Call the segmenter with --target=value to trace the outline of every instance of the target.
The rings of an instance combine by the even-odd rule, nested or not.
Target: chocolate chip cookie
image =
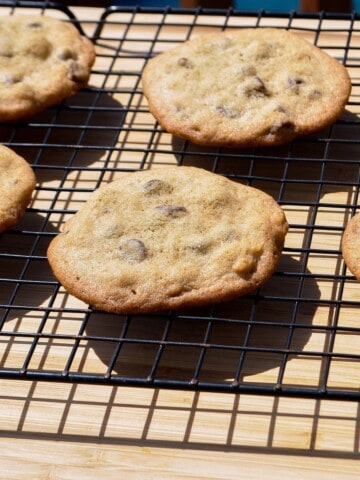
[[[195,306],[231,299],[260,287],[273,273],[280,257],[288,227],[284,213],[274,199],[262,191],[241,184],[205,170],[192,167],[165,167],[128,174],[94,192],[83,207],[64,225],[62,232],[53,239],[48,249],[48,259],[55,275],[69,293],[98,309],[123,314]]]
[[[349,269],[356,278],[360,281],[360,213],[358,213],[351,218],[346,227],[342,239],[342,252],[345,262]]]
[[[3,232],[17,223],[24,213],[31,199],[31,197],[36,185],[35,175],[29,164],[24,159],[8,148],[4,146],[0,146],[0,193],[1,197],[0,210],[0,232]]]
[[[351,92],[351,82],[346,68],[334,58],[301,37],[285,30],[269,28],[253,28],[227,31],[196,37],[149,60],[143,71],[142,80],[144,94],[147,98],[150,111],[166,131],[201,145],[237,147],[266,146],[286,143],[299,136],[317,132],[335,121],[342,113]]]
[[[34,114],[69,97],[87,84],[90,74],[90,70],[95,58],[95,52],[93,44],[78,31],[71,23],[44,16],[24,16],[16,16],[0,17],[0,122],[14,121]]]

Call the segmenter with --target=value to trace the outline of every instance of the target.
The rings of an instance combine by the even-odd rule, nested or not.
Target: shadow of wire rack
[[[96,383],[104,384],[344,399],[360,399],[360,286],[346,269],[340,252],[340,241],[345,224],[357,209],[359,190],[359,56],[360,36],[358,15],[300,14],[293,13],[276,15],[265,12],[242,13],[234,10],[110,8],[98,19],[75,19],[70,10],[60,3],[18,2],[1,1],[0,15],[42,13],[75,22],[96,43],[97,55],[89,87],[60,105],[53,107],[23,123],[0,125],[0,141],[24,156],[33,167],[38,179],[38,187],[32,203],[21,222],[14,228],[0,236],[0,378]],[[66,293],[52,275],[46,257],[47,246],[60,227],[86,200],[93,190],[129,171],[176,164],[199,166],[261,189],[273,196],[285,210],[290,226],[282,260],[272,279],[260,290],[237,300],[196,310],[137,316],[118,316],[94,310]],[[296,31],[333,55],[347,66],[353,82],[352,95],[343,118],[318,135],[297,140],[285,147],[241,150],[201,148],[163,132],[150,114],[141,89],[141,70],[150,57],[199,33],[229,28],[273,26]]]

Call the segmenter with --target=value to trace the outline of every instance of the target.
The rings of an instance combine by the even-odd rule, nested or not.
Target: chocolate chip
[[[196,243],[192,244],[187,247],[187,249],[194,253],[199,254],[206,254],[209,250],[211,246],[211,243],[205,240],[204,240]]]
[[[265,85],[263,81],[259,76],[255,76],[254,78],[254,82],[255,88],[257,88],[259,90],[263,90],[265,89]]]
[[[287,80],[287,85],[290,87],[294,87],[292,86],[299,85],[305,83],[304,80],[298,77],[289,77]]]
[[[189,59],[185,57],[182,57],[178,59],[177,63],[178,65],[187,69],[189,69],[193,68],[193,67]]]
[[[292,90],[295,93],[299,93],[300,89],[300,86],[305,83],[305,81],[299,77],[289,77],[286,82],[286,86],[287,88]]]
[[[0,51],[0,56],[4,58],[11,58],[13,57],[13,53],[9,51]]]
[[[245,64],[241,66],[239,70],[239,73],[245,76],[256,76],[256,68],[252,65]]]
[[[309,99],[314,99],[314,100],[318,99],[322,97],[322,92],[316,89],[312,91],[309,96],[311,98]]]
[[[187,209],[183,206],[176,205],[164,204],[165,205],[160,205],[155,207],[157,211],[158,211],[166,215],[171,217],[176,218],[180,217],[187,213]]]
[[[37,41],[32,44],[29,44],[27,51],[28,54],[41,59],[45,59],[48,58],[51,53],[52,49],[52,47],[51,43],[46,40],[41,40],[43,41]]]
[[[282,113],[286,113],[286,109],[281,105],[279,104],[275,107],[275,111]]]
[[[75,60],[77,59],[77,55],[76,52],[69,48],[62,48],[60,49],[59,49],[56,55],[59,60],[71,60],[69,59]]]
[[[68,65],[68,75],[69,79],[74,81],[77,82],[83,82],[87,80],[88,74],[86,70],[78,63],[75,61],[70,61]]]
[[[172,186],[168,183],[162,180],[158,179],[155,178],[148,181],[142,186],[143,191],[147,194],[153,194],[170,193],[172,190]]]
[[[237,118],[241,116],[241,111],[237,109],[234,109],[230,107],[222,105],[218,105],[217,107],[216,105],[216,111],[222,115],[228,118],[233,119]]]
[[[22,81],[22,77],[18,75],[7,73],[9,74],[5,74],[3,78],[3,83],[10,85],[13,85]]]
[[[120,256],[124,261],[130,264],[134,264],[141,263],[147,256],[147,252],[144,244],[141,240],[124,238],[120,242],[119,248]]]
[[[245,83],[244,89],[247,96],[268,96],[269,94],[264,82],[263,81],[259,76],[255,76]]]
[[[121,225],[113,224],[113,223],[109,225],[101,229],[100,228],[100,232],[106,239],[119,238],[124,234],[124,230],[122,226]]]
[[[33,28],[33,29],[37,28],[41,28],[43,25],[42,23],[37,21],[38,22],[31,22],[27,24],[28,29],[29,28]]]

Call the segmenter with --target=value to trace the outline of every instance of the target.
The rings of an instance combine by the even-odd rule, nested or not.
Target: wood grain
[[[1,379],[0,384],[0,477],[7,480],[28,478],[63,480],[120,479],[262,479],[319,480],[359,478],[360,422],[359,402],[249,395],[240,395],[62,383],[37,382]],[[69,173],[62,185],[65,193],[57,198],[56,208],[78,208],[98,181],[98,168],[102,168],[105,158],[112,167],[137,168],[143,159],[139,153],[148,143],[147,128],[154,122],[143,107],[133,114],[132,123],[142,128],[123,132],[118,139],[110,128],[96,142],[91,134],[81,139],[89,149],[77,155],[76,164],[87,168]],[[316,212],[318,225],[334,225],[340,228],[331,235],[320,229],[313,234],[313,246],[338,249],[345,214],[334,205],[350,203],[354,193],[351,184],[341,190],[332,186],[331,179],[341,179],[346,186],[357,173],[357,165],[344,167],[340,161],[359,157],[358,144],[331,145],[332,155],[340,162],[328,173],[330,182],[322,191],[323,204]],[[335,298],[339,285],[326,279],[326,272],[341,272],[342,259],[321,255],[308,258],[307,269],[320,275],[317,284],[304,282],[304,295],[315,295],[315,300]],[[40,343],[31,361],[32,368],[64,368],[70,346],[66,343],[54,341],[50,344]],[[304,193],[302,186],[295,183],[283,199],[295,202],[285,210],[292,225],[305,225],[314,211],[296,204],[297,200],[314,202],[318,193],[315,186]],[[285,379],[291,385],[307,380],[310,386],[317,385],[321,364],[314,358],[293,358],[289,364]],[[114,98],[102,97],[97,105],[106,116],[109,126],[117,127],[119,120],[113,109],[128,102],[134,79],[130,74],[120,79],[126,87]],[[359,383],[359,368],[356,362],[335,362],[329,376],[330,386],[348,388]],[[262,382],[273,382],[280,365],[271,359],[256,358],[248,367],[247,378]],[[55,169],[38,171],[44,188],[34,199],[34,208],[47,210],[53,199],[52,188],[59,186]],[[176,163],[171,137],[163,132],[155,141],[161,155],[147,157],[149,168]],[[70,310],[51,316],[46,326],[51,333],[77,332],[80,318]],[[102,355],[109,354],[91,346],[82,349],[73,366],[99,372],[105,370]],[[10,349],[6,341],[1,344],[3,361],[8,368],[23,362],[28,346],[23,340],[13,342]],[[39,313],[35,310],[12,314],[7,323],[7,328],[33,331],[39,323]],[[325,302],[314,310],[300,312],[305,323],[315,316],[318,326],[326,326],[334,315],[334,309]],[[16,301],[48,306],[49,291],[45,285],[35,291],[21,290]],[[135,48],[144,51],[155,32],[151,26],[142,24],[129,33],[138,39]],[[302,333],[295,340],[310,351],[323,348],[330,339],[315,333],[309,338]],[[208,370],[216,379],[228,374],[226,358],[209,358]],[[318,178],[316,166],[309,164],[305,172],[302,165],[291,165],[293,178]],[[298,251],[304,246],[304,231],[294,228],[287,239],[287,246]],[[345,32],[335,29],[319,37],[324,44],[343,45]],[[68,150],[49,149],[41,160],[44,164],[56,167],[60,155],[69,155]],[[338,322],[348,327],[359,323],[352,307],[341,311]],[[79,307],[83,305],[61,292],[56,298],[55,307]],[[296,154],[305,158],[324,155],[321,145],[311,145]],[[343,296],[352,302],[360,297],[359,285],[349,281]],[[335,346],[339,351],[360,351],[358,342],[349,343],[344,335]],[[136,54],[121,63],[121,68],[130,73],[142,64]],[[97,19],[98,9],[73,8],[80,19]],[[281,292],[294,286],[277,278],[268,286],[271,291]],[[281,174],[265,160],[260,163],[262,177]],[[31,272],[32,278],[52,278],[44,263]],[[288,256],[283,260],[290,271],[297,271],[300,259]],[[92,333],[111,330],[115,325],[109,321],[95,325]],[[272,312],[279,318],[288,318],[288,308],[284,303]],[[36,141],[25,128],[18,135],[17,142]],[[55,211],[51,219],[55,231],[66,218]],[[265,183],[259,177],[257,185],[275,194],[278,185]],[[223,305],[220,311],[224,316],[237,310],[237,304]],[[14,252],[25,252],[28,247],[25,238],[21,244],[10,245]],[[96,70],[105,69],[109,60],[105,55],[97,60]],[[200,161],[196,147],[186,161],[195,165]],[[214,332],[222,342],[231,338],[231,331]],[[132,368],[142,369],[147,359],[139,355]],[[68,141],[70,146],[79,141],[79,131],[75,129]],[[122,30],[120,26],[107,34],[116,41]],[[106,181],[122,174],[115,168],[108,171]],[[237,162],[230,165],[237,174],[242,174],[244,166]],[[41,215],[31,215],[32,225],[42,225]],[[256,339],[266,344],[269,340],[259,329]],[[110,158],[107,146],[114,143],[118,148]],[[237,18],[232,21],[240,27],[249,19]],[[180,374],[187,369],[186,360],[177,367]],[[353,45],[360,44],[358,33],[353,33]],[[171,24],[167,35],[179,36]],[[59,130],[51,140],[56,144],[62,134]],[[121,147],[130,143],[133,148],[125,153]],[[95,101],[90,91],[84,102]],[[1,273],[8,272],[6,264],[0,264]],[[350,114],[358,115],[355,101]],[[279,25],[286,26],[287,20],[278,19]],[[300,18],[298,26],[310,25]],[[139,332],[143,333],[147,327],[139,324]],[[312,34],[304,32],[305,36],[312,40]],[[80,126],[84,120],[80,115],[78,121]],[[134,362],[134,355],[129,352],[129,358]],[[338,27],[336,21],[327,26]],[[102,78],[94,77],[94,85]],[[358,87],[352,94],[356,100]]]

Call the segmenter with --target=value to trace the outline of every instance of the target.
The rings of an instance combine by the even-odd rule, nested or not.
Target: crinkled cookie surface
[[[196,37],[151,59],[144,68],[142,79],[144,93],[148,100],[150,110],[165,130],[198,144],[217,146],[261,146],[284,144],[299,136],[317,132],[335,121],[343,111],[351,92],[351,83],[347,70],[337,60],[299,36],[285,30],[269,28],[254,28],[233,30]]]
[[[360,280],[360,215],[358,212],[350,219],[346,226],[342,239],[342,252],[345,262],[349,269],[358,280]]]
[[[0,233],[15,225],[20,219],[24,213],[31,199],[31,197],[36,185],[36,181],[35,176],[31,167],[25,160],[10,149],[1,145],[0,148],[0,193],[1,197],[0,208]]]
[[[168,167],[128,174],[94,192],[83,207],[65,224],[62,232],[53,239],[48,250],[48,259],[55,275],[67,291],[96,308],[117,313],[135,313],[193,306],[230,299],[256,289],[270,277],[278,264],[288,227],[284,213],[274,199],[262,191],[243,185],[202,169],[191,167]]]
[[[71,23],[44,16],[23,16],[0,17],[0,121],[14,121],[34,114],[70,96],[87,84],[90,74],[90,70],[95,58],[95,52],[93,44],[85,37],[81,35]]]

